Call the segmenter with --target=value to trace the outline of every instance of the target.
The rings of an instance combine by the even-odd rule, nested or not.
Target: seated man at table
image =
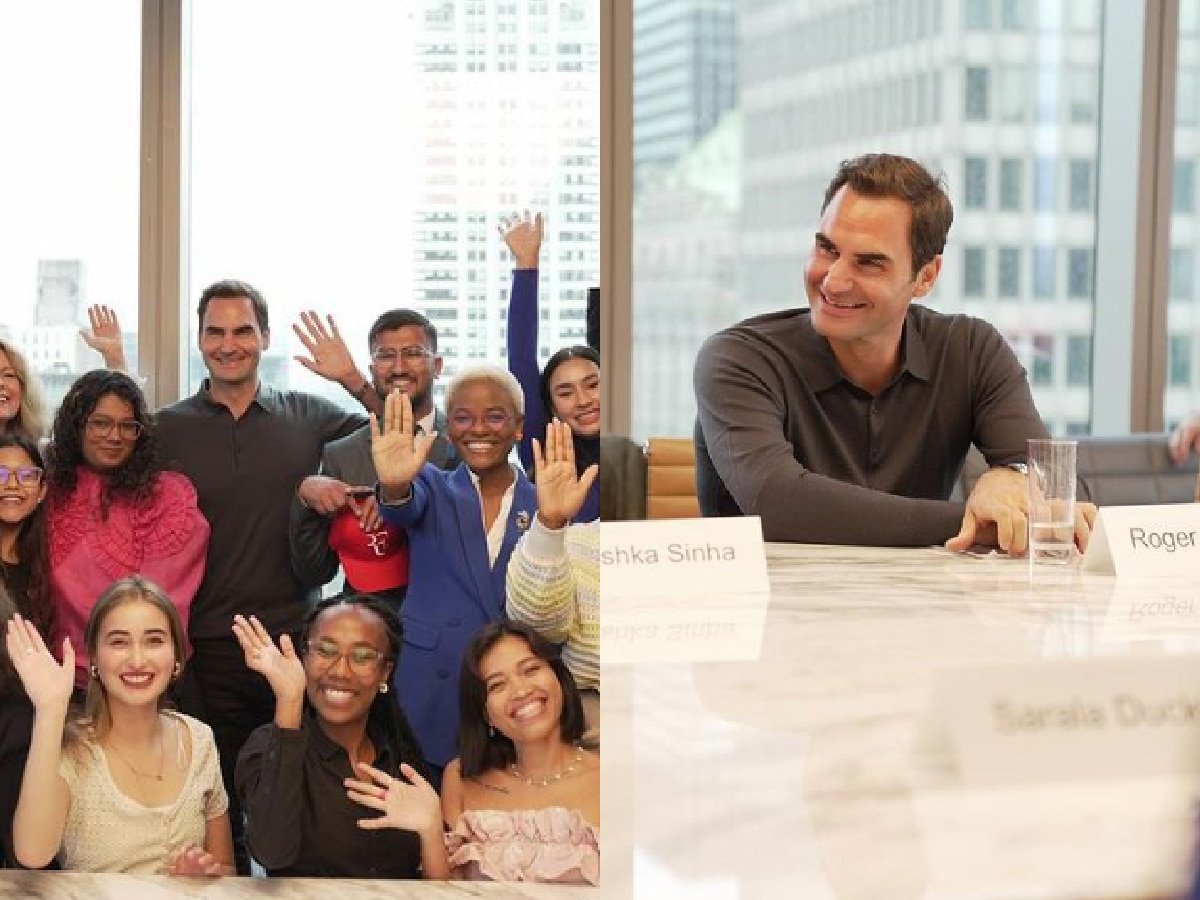
[[[694,376],[699,412],[696,435],[698,493],[704,515],[759,515],[766,540],[885,546],[945,545],[957,550],[984,543],[1018,556],[1026,550],[1027,481],[1018,469],[1025,459],[1027,438],[1047,438],[1021,365],[999,332],[986,322],[963,315],[943,315],[911,302],[929,294],[940,272],[953,210],[941,184],[918,162],[894,155],[872,154],[843,162],[827,189],[804,280],[810,309],[793,309],[750,318],[709,338],[699,353]],[[966,503],[948,501],[972,442],[981,449],[991,468],[978,480]],[[1095,508],[1080,503],[1075,540],[1084,548]]]

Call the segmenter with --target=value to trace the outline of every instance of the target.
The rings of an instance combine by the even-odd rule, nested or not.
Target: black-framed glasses
[[[11,467],[0,465],[0,485],[7,485],[14,477],[18,485],[24,487],[35,487],[41,483],[44,473],[44,469],[34,466]]]
[[[308,645],[307,652],[321,662],[326,669],[333,668],[344,656],[352,672],[361,675],[372,675],[380,661],[385,658],[385,654],[372,647],[357,645],[343,651],[335,642],[322,640]]]
[[[399,348],[378,348],[371,353],[372,360],[378,363],[393,363],[399,358],[414,362],[433,355],[432,351],[424,347],[416,345],[412,345]]]
[[[86,421],[86,425],[89,435],[98,438],[107,438],[115,428],[122,439],[128,441],[135,441],[144,430],[141,422],[131,419],[118,421],[108,417],[100,416],[91,416]]]

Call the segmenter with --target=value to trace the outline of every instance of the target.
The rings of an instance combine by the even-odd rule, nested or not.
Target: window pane
[[[963,296],[973,298],[982,297],[986,291],[986,248],[977,246],[964,247]]]
[[[1034,178],[1034,206],[1036,210],[1046,212],[1054,212],[1056,207],[1056,187],[1058,162],[1057,158],[1039,156],[1035,159]]]
[[[965,176],[964,201],[967,208],[984,208],[987,204],[987,160],[977,157],[968,157],[965,161]]]
[[[131,0],[93,4],[47,0],[42,3],[0,3],[0,117],[5,137],[0,148],[0,282],[5,286],[0,304],[0,337],[22,349],[54,409],[79,373],[101,366],[101,359],[79,337],[90,304],[106,304],[118,312],[128,364],[135,373],[139,368],[136,349],[138,279],[141,2]]]
[[[965,102],[965,120],[970,121],[986,121],[989,115],[990,69],[978,67],[968,67],[966,71]]]
[[[382,311],[411,306],[435,322],[445,363],[438,390],[466,363],[505,361],[505,316],[513,262],[496,230],[503,216],[526,209],[545,214],[545,237],[540,258],[541,358],[564,345],[584,343],[586,288],[599,282],[599,24],[596,4],[581,0],[540,3],[432,3],[386,0],[293,4],[282,18],[277,5],[207,0],[192,5],[190,138],[188,327],[194,335],[194,305],[205,284],[237,276],[260,288],[271,306],[272,336],[264,377],[270,384],[310,390],[352,407],[357,403],[339,387],[319,379],[291,359],[304,352],[289,328],[301,310],[332,311],[359,365],[365,372],[368,326]],[[193,389],[205,372],[194,351],[188,373]]]
[[[1195,199],[1195,161],[1191,159],[1177,159],[1175,163],[1172,195],[1173,201],[1172,206],[1175,213],[1194,213]]]
[[[1004,122],[1020,122],[1026,119],[1030,102],[1029,81],[1028,69],[1024,65],[1002,66],[999,71],[1000,80],[999,87],[1000,118]]]
[[[1194,293],[1194,249],[1190,247],[1173,247],[1170,251],[1169,296],[1170,300],[1191,300]]]
[[[1200,29],[1200,0],[1179,0],[1180,31],[1177,52],[1178,63],[1175,88],[1175,120],[1173,182],[1171,187],[1172,213],[1169,219],[1169,265],[1166,334],[1167,376],[1163,402],[1164,420],[1171,424],[1200,409],[1200,387],[1192,373],[1195,341],[1200,333],[1200,308],[1196,303],[1196,261],[1200,240],[1196,211],[1196,175],[1200,152],[1200,134],[1196,127],[1200,119]]]
[[[997,296],[1003,298],[1015,298],[1019,296],[1020,290],[1020,248],[1003,246],[998,249],[997,278]]]
[[[1074,160],[1070,160],[1070,207],[1073,212],[1091,212],[1093,205],[1092,174],[1092,160]]]
[[[1085,299],[1091,299],[1093,295],[1093,262],[1094,252],[1092,248],[1071,248],[1068,257],[1068,294],[1070,298]]]
[[[1054,299],[1056,286],[1056,251],[1053,246],[1041,245],[1034,245],[1033,250],[1033,277],[1032,292],[1035,299]]]
[[[992,27],[991,16],[991,0],[964,0],[966,27],[972,30],[988,30]]]
[[[1085,386],[1090,383],[1091,375],[1091,350],[1092,342],[1090,336],[1072,334],[1068,336],[1067,341],[1068,358],[1067,363],[1067,384],[1071,386]]]
[[[1169,386],[1174,387],[1190,387],[1191,383],[1192,353],[1192,341],[1190,335],[1172,335],[1169,340],[1168,368],[1169,376]]]
[[[1021,209],[1022,201],[1023,164],[1021,159],[1002,159],[1000,163],[999,180],[999,207],[1003,210],[1017,211]]]

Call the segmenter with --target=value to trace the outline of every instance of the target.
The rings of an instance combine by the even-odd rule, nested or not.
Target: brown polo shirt
[[[813,329],[809,309],[783,311],[748,319],[709,338],[699,352],[694,379],[699,411],[696,433],[698,490],[705,515],[755,514],[761,517],[766,540],[884,546],[922,546],[941,543],[958,533],[965,505],[948,501],[971,443],[976,444],[992,466],[1025,460],[1027,439],[1049,436],[1036,411],[1023,369],[1003,337],[988,323],[968,316],[942,314],[913,303],[904,322],[901,371],[877,397],[845,378],[827,341]]]

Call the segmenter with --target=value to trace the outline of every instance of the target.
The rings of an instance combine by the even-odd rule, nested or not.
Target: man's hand
[[[403,498],[428,456],[437,432],[414,436],[414,419],[410,398],[396,389],[386,396],[382,425],[377,425],[376,414],[370,413],[371,450],[383,500],[388,503]]]
[[[540,212],[531,218],[527,209],[522,216],[514,215],[499,225],[498,229],[515,260],[517,269],[538,269],[540,248],[543,238],[543,217]]]
[[[349,486],[344,482],[328,476],[315,475],[306,477],[301,483],[297,491],[298,496],[307,507],[325,516],[332,516],[347,505]]]
[[[309,311],[300,313],[301,323],[292,325],[295,334],[308,351],[311,357],[295,356],[295,360],[306,368],[325,379],[337,382],[353,394],[355,390],[360,390],[365,379],[358,370],[332,316],[325,317],[327,324],[322,322],[317,313]]]
[[[1194,451],[1200,452],[1200,411],[1196,411],[1185,419],[1174,431],[1170,437],[1168,447],[1171,458],[1178,465],[1183,464]]]
[[[987,470],[978,480],[967,501],[960,532],[944,544],[947,549],[964,552],[974,545],[982,542],[993,543],[1011,556],[1022,556],[1026,552],[1028,495],[1026,476],[1004,466]]]
[[[101,355],[106,368],[116,371],[126,371],[127,367],[123,347],[119,322],[115,310],[105,305],[97,304],[88,307],[90,330],[80,330],[79,334],[86,344]]]

